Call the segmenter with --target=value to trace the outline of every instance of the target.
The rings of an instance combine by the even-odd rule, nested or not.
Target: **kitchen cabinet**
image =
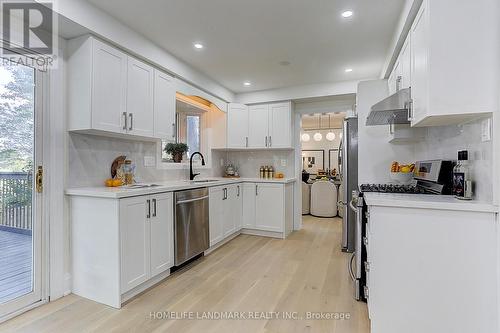
[[[154,76],[154,100],[153,104],[154,116],[154,137],[157,138],[171,140],[175,140],[176,135],[175,130],[176,97],[176,90],[175,92],[173,77],[165,73],[155,69]]]
[[[128,56],[127,89],[127,106],[128,126],[127,130],[130,134],[148,137],[154,137],[154,123],[153,100],[154,69],[145,63]]]
[[[228,105],[227,124],[227,148],[243,148],[248,147],[249,133],[249,128],[248,124],[249,116],[249,110],[248,106],[241,104],[231,103]]]
[[[293,205],[293,188],[292,184],[254,183],[245,183],[243,189],[243,228],[250,232],[254,231],[269,232],[265,235],[284,238],[290,233],[293,227],[293,219],[292,215]]]
[[[173,192],[162,193],[119,199],[71,196],[71,228],[73,293],[113,307],[120,308],[123,302],[155,284],[170,274],[169,270],[174,264],[173,209]]]
[[[222,240],[224,235],[223,225],[225,200],[225,189],[222,187],[211,187],[209,190],[209,233],[210,247],[216,244]]]
[[[291,102],[284,102],[280,103],[262,104],[248,106],[240,104],[230,104],[228,111],[227,148],[247,148],[251,149],[274,148],[292,148],[292,144],[291,133],[292,129]]]
[[[248,147],[253,148],[268,148],[269,124],[269,107],[266,103],[261,105],[253,105],[249,106],[248,129],[249,136],[248,141]]]
[[[399,56],[399,62],[398,71],[401,77],[400,86],[401,89],[410,88],[411,86],[411,46],[410,41],[411,35],[410,33],[404,43]]]
[[[291,115],[291,104],[287,102],[283,103],[274,103],[269,105],[269,132],[268,147],[273,148],[288,148],[292,146],[291,141],[291,130],[292,126]]]
[[[411,28],[409,41],[411,57],[410,73],[411,77],[411,92],[412,104],[410,115],[412,126],[435,126],[461,123],[488,115],[497,110],[498,106],[497,75],[493,68],[497,68],[498,50],[498,40],[497,31],[490,28],[495,25],[498,19],[497,10],[485,11],[480,15],[470,15],[478,8],[492,8],[494,0],[482,0],[457,4],[454,0],[444,0],[436,1],[424,0]],[[443,17],[446,17],[446,24],[443,24]]]
[[[229,185],[212,187],[209,190],[209,206],[210,204],[209,214],[210,246],[217,244],[225,238],[240,230],[241,226],[242,213],[241,188],[240,184],[233,184]]]
[[[381,333],[406,332],[410,326],[414,332],[497,332],[497,318],[496,295],[491,288],[497,284],[496,276],[497,248],[497,226],[495,211],[453,210],[434,208],[418,208],[369,206],[369,219],[367,223],[367,263],[368,309],[372,333]]]
[[[151,66],[93,37],[83,36],[68,41],[68,130],[101,135],[135,137],[147,139],[161,138],[172,139],[174,134],[173,125],[175,121],[175,92],[172,78],[166,74],[156,70]]]
[[[255,215],[256,203],[255,205],[256,197],[256,192],[257,184],[251,183],[243,183],[242,188],[243,205],[242,206],[242,227],[246,228],[255,229]]]

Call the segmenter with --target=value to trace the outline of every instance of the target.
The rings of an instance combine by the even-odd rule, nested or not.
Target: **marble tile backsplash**
[[[223,176],[225,167],[229,162],[236,166],[239,172],[241,177],[246,177],[250,178],[259,177],[259,171],[260,167],[265,165],[272,166],[276,171],[284,173],[286,178],[290,178],[294,177],[294,151],[279,151],[275,150],[271,151],[261,150],[256,151],[214,151],[212,154],[213,163],[212,168],[213,172],[213,176]],[[223,161],[223,166],[220,165],[221,158]],[[286,166],[282,166],[283,161],[285,162]]]
[[[118,156],[125,155],[135,163],[136,167],[136,180],[143,182],[148,182],[189,179],[189,170],[187,166],[183,169],[159,169],[155,167],[144,167],[144,156],[152,156],[156,158],[157,146],[156,142],[147,142],[127,140],[73,133],[70,133],[68,150],[69,156],[69,174],[68,187],[99,186],[103,185],[105,179],[110,177],[110,167],[113,160]],[[201,172],[201,176],[210,176],[212,172],[209,168],[196,171]]]
[[[493,141],[481,142],[481,126],[482,120],[478,120],[467,124],[455,126],[429,127],[424,141],[415,144],[415,160],[436,159],[441,159],[456,160],[458,150],[468,150],[470,163],[472,168],[472,176],[475,183],[475,199],[488,202],[492,202],[493,198]]]

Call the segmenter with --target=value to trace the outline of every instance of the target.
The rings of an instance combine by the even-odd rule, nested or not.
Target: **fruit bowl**
[[[402,172],[391,172],[390,175],[391,179],[396,182],[400,184],[408,184],[412,181],[413,177],[413,173],[411,172],[404,173]]]

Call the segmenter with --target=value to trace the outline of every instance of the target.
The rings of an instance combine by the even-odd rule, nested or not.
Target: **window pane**
[[[188,153],[188,159],[193,152],[200,151],[200,116],[195,116],[187,115],[186,120],[187,144],[189,148]]]

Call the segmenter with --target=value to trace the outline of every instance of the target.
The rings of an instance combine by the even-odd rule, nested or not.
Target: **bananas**
[[[391,172],[395,172],[408,173],[413,172],[415,168],[415,164],[399,164],[399,162],[395,161],[393,161],[390,168]]]

